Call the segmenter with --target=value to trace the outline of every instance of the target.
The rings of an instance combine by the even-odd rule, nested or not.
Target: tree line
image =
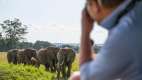
[[[79,45],[76,46],[72,44],[73,45],[66,44],[56,45],[58,44],[53,44],[47,41],[41,41],[37,40],[35,43],[29,42],[25,42],[26,38],[23,37],[28,33],[28,26],[23,24],[20,20],[21,19],[16,18],[12,20],[9,20],[9,19],[2,21],[4,22],[0,22],[0,51],[6,51],[8,50],[18,48],[16,49],[28,48],[32,48],[36,49],[45,48],[50,46],[54,46],[62,48],[67,47],[71,48],[75,50],[77,53],[79,50]],[[101,46],[96,46],[95,44],[94,48],[97,53],[100,50]]]
[[[27,42],[23,41],[25,40],[24,36],[28,33],[27,28],[28,30],[28,26],[23,24],[20,20],[21,19],[16,18],[12,20],[10,20],[8,19],[3,21],[3,22],[0,23],[0,51],[6,51],[10,49],[19,48],[32,48],[39,49],[44,47],[53,46],[53,44],[52,44],[47,41],[36,41],[35,43]]]

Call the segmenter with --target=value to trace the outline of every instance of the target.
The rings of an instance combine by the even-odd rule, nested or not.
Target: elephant
[[[72,65],[73,61],[74,63],[75,57],[76,56],[74,51],[72,50],[74,49],[68,48],[61,48],[57,54],[57,61],[58,59],[57,68],[57,76],[58,80],[59,80],[60,76],[61,76],[60,73],[62,73],[62,77],[65,79],[66,79],[70,76]]]
[[[31,59],[34,57],[35,58],[37,58],[36,54],[36,50],[32,49],[21,49],[19,50],[18,51],[17,56],[17,60],[18,64],[22,64],[20,63],[25,64],[30,64],[34,65]]]
[[[8,51],[7,56],[8,63],[9,63],[17,64],[17,55],[18,49],[12,49]]]
[[[38,60],[33,58],[32,61],[36,63],[38,64],[36,65],[43,64],[48,72],[49,71],[55,72],[56,71],[57,57],[56,56],[59,50],[59,48],[55,47],[48,47],[46,48],[42,48],[37,52],[37,56]]]

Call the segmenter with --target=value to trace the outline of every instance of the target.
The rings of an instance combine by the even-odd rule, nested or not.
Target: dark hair
[[[99,3],[106,7],[111,8],[113,8],[119,5],[124,1],[126,0],[98,0],[98,2],[101,2]]]
[[[91,46],[95,45],[94,44],[94,41],[91,39],[90,38]]]

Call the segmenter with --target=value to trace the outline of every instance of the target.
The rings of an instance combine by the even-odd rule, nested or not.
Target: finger
[[[71,76],[69,80],[80,80],[80,73],[78,72],[74,72]]]

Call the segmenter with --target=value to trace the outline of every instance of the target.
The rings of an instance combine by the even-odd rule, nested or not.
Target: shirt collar
[[[121,5],[116,8],[113,12],[100,23],[101,26],[109,30],[112,28],[115,23],[117,19],[117,16],[128,6],[126,5],[130,5],[128,4],[133,0],[125,0]]]

